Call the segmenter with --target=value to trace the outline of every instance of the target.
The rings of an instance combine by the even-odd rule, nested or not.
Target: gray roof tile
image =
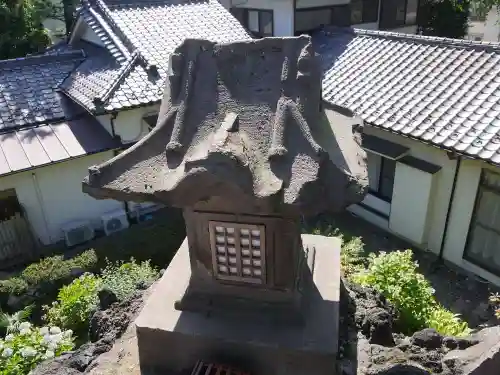
[[[103,99],[103,109],[108,111],[129,108],[160,101],[165,82],[169,56],[182,41],[188,38],[201,38],[223,43],[251,38],[238,21],[215,0],[196,0],[192,1],[176,0],[85,0],[80,9],[80,14],[101,39],[116,63],[102,67],[103,61],[83,63],[62,87],[65,92],[90,110],[96,110],[91,101],[96,97]],[[92,71],[99,76],[98,81],[104,83],[85,90],[80,87],[86,84],[74,78],[79,76],[87,81],[92,81]],[[151,66],[156,67],[157,72]]]
[[[328,29],[320,32],[313,38],[324,68],[323,96],[325,100],[350,109],[370,124],[448,149],[500,164],[500,44],[468,41],[383,32],[345,29]]]
[[[74,110],[75,108],[68,99],[56,91],[57,87],[84,58],[83,51],[57,52],[52,51],[50,54],[33,56],[17,59],[0,61],[0,129],[24,126],[70,118],[75,115]]]

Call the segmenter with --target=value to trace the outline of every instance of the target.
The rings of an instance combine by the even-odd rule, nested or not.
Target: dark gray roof
[[[11,130],[0,134],[0,176],[51,164],[86,155],[120,147],[119,141],[113,139],[97,120],[88,114],[78,119],[58,123],[48,124],[22,129]]]
[[[187,38],[197,38],[206,39],[222,43],[251,38],[237,20],[215,0],[196,0],[192,1],[180,0],[84,0],[79,10],[80,15],[102,41],[108,53],[108,58],[93,56],[80,66],[64,84],[62,88],[69,96],[92,111],[109,111],[134,107],[158,102],[161,98],[166,78],[169,56],[179,44]],[[97,97],[102,103],[93,100]]]
[[[321,56],[324,71],[323,88],[323,98],[334,104],[346,107],[362,117],[367,123],[444,148],[482,159],[500,165],[500,44],[469,41],[372,31],[345,29],[331,29],[319,32],[314,38],[317,51]]]
[[[72,102],[56,91],[57,88],[76,66],[84,60],[84,54],[81,50],[57,52],[53,51],[49,54],[9,60],[0,61],[0,130],[7,128],[20,127],[66,119],[76,116],[75,107]]]

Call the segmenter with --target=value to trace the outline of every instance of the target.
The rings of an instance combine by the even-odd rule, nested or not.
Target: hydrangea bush
[[[28,322],[24,322],[15,327],[10,328],[9,333],[4,339],[0,339],[0,375],[26,375],[37,365],[43,361],[60,355],[64,352],[72,350],[74,346],[72,330],[62,331],[57,327],[46,327],[38,328],[33,326]]]

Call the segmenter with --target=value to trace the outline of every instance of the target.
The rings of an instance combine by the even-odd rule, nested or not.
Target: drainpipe
[[[453,209],[453,205],[455,200],[455,195],[459,172],[462,160],[462,157],[459,155],[454,155],[451,157],[456,157],[457,160],[454,175],[450,197],[450,201],[447,210],[443,232],[442,238],[439,251],[438,258],[435,265],[436,267],[443,262],[444,249],[446,242],[448,234],[449,222],[451,217],[451,213]]]
[[[118,112],[113,112],[110,117],[110,122],[111,134],[114,140],[115,139],[120,139],[120,143],[122,142],[121,141],[120,137],[116,134],[115,127],[115,121],[118,115]],[[130,225],[130,212],[129,205],[127,201],[123,202],[125,212]],[[117,149],[113,150],[113,155],[115,156],[119,155],[119,153]]]
[[[48,238],[51,245],[53,241],[53,239],[50,232],[46,213],[42,194],[36,175],[33,171],[32,174],[32,178],[35,190],[38,203],[41,209],[42,217],[44,224],[46,232],[48,234]]]

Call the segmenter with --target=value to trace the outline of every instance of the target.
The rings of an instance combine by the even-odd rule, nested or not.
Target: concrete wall
[[[474,21],[469,23],[468,36],[467,38],[473,40],[477,37],[484,41],[491,41],[496,42],[500,41],[500,12],[496,9],[492,9],[488,14],[485,22]]]
[[[101,163],[113,157],[113,153],[109,151],[60,163],[45,167],[0,178],[0,190],[15,189],[19,201],[26,211],[28,218],[37,238],[44,244],[56,242],[63,238],[61,227],[69,221],[83,219],[91,220],[97,228],[100,224],[100,216],[104,213],[124,206],[122,202],[111,200],[96,200],[83,193],[81,184],[89,166]]]

